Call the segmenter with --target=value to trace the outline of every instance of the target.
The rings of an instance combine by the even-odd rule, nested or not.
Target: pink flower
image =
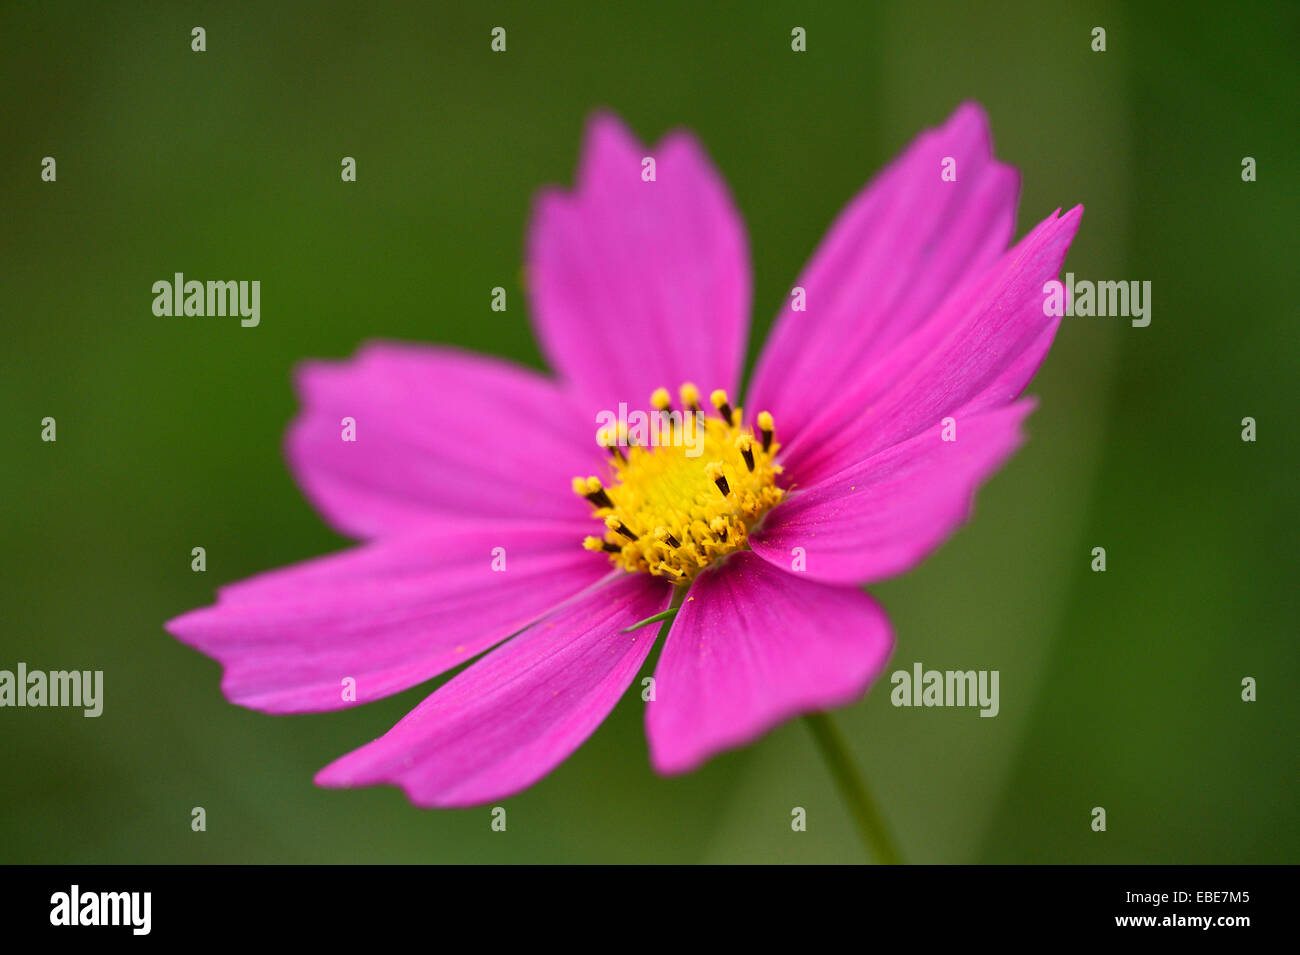
[[[676,591],[685,595],[663,647],[645,720],[653,766],[661,773],[682,773],[796,715],[860,698],[885,665],[894,641],[885,614],[859,587],[915,566],[969,516],[974,490],[1016,449],[1032,400],[1017,400],[1049,349],[1060,319],[1043,315],[1042,286],[1058,274],[1083,210],[1051,214],[1010,250],[1019,185],[1016,170],[995,160],[983,111],[966,103],[941,128],[925,132],[842,212],[788,299],[757,364],[743,409],[730,403],[739,382],[751,303],[746,233],[724,185],[693,136],[675,132],[648,151],[611,115],[590,122],[575,191],[546,190],[538,199],[527,243],[528,282],[538,336],[557,378],[448,348],[371,343],[350,361],[307,363],[296,377],[303,407],[288,436],[288,458],[306,493],[335,527],[366,544],[220,589],[218,603],[169,621],[172,634],[224,664],[223,691],[232,702],[274,714],[334,710],[397,693],[488,652],[428,697],[388,733],[321,770],[321,786],[398,784],[418,806],[466,806],[504,797],[535,783],[581,745],[625,694],[649,653],[658,627],[625,628],[667,609]],[[696,384],[714,399],[693,458],[684,446],[631,447],[616,428],[594,441],[597,412],[628,406],[678,412],[701,400]],[[355,441],[341,437],[344,418],[355,421]],[[680,404],[659,388],[685,385]]]

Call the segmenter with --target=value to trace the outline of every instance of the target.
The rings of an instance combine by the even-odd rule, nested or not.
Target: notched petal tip
[[[611,110],[599,110],[590,115],[585,127],[574,191],[581,193],[600,189],[611,181],[619,181],[618,173],[634,174],[645,151],[642,142],[624,121]]]
[[[977,128],[992,152],[992,141],[991,122],[987,111],[981,103],[974,99],[965,99],[958,104],[945,122],[944,126],[951,126],[961,123],[971,124]]]

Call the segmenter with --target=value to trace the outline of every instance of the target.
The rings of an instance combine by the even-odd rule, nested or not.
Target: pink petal
[[[796,284],[806,290],[806,311],[793,312],[789,296],[758,363],[746,405],[751,413],[769,409],[783,435],[798,435],[826,408],[872,368],[900,339],[923,323],[964,276],[979,272],[998,258],[1012,236],[1019,186],[1016,170],[995,160],[987,118],[977,103],[960,106],[940,129],[925,132],[844,209]],[[942,162],[950,157],[956,161],[956,182],[941,181]]]
[[[1020,425],[1034,406],[1032,398],[998,410],[955,416],[956,441],[944,442],[938,425],[789,497],[770,513],[750,540],[754,552],[781,568],[792,566],[794,548],[802,548],[807,577],[829,583],[850,584],[868,583],[905,571],[922,560],[970,516],[975,490],[1021,443]]]
[[[649,652],[656,632],[653,626],[623,634],[625,627],[667,608],[669,585],[648,575],[617,574],[601,585],[588,590],[465,670],[419,705],[384,736],[325,767],[315,778],[319,786],[342,787],[387,783],[401,786],[413,803],[423,807],[462,807],[506,797],[534,783],[571,754],[600,724],[626,690]]]
[[[665,386],[675,396],[682,381],[693,381],[706,393],[713,388],[735,389],[745,344],[750,300],[750,272],[744,227],[725,187],[698,142],[687,132],[672,133],[651,150],[642,146],[615,116],[600,113],[589,122],[576,192],[568,194],[552,188],[537,199],[527,245],[528,281],[539,340],[553,367],[583,394],[592,408],[615,409],[621,400],[644,410],[654,389]],[[642,157],[656,159],[656,181],[642,181]]]
[[[898,343],[874,368],[871,376],[850,387],[802,431],[789,435],[777,420],[778,440],[786,440],[780,455],[788,479],[798,486],[810,486],[936,424],[970,404],[978,409],[1019,394],[1043,357],[1059,320],[1045,315],[1043,285],[1057,275],[1082,216],[1081,205],[1062,216],[1051,215],[985,272],[958,287],[930,321]]]
[[[286,439],[291,466],[307,495],[338,530],[363,538],[401,532],[444,515],[511,518],[583,519],[590,509],[571,492],[572,476],[590,473],[601,460],[595,441],[596,418],[577,409],[556,384],[531,371],[503,362],[447,348],[378,343],[365,346],[354,359],[336,362],[314,361],[300,366],[296,380],[303,408]],[[355,443],[342,440],[344,417],[355,419]]]
[[[262,711],[280,713],[333,710],[384,697],[429,679],[474,657],[609,572],[607,560],[580,547],[586,524],[494,522],[444,523],[265,574],[223,589],[216,605],[186,613],[165,625],[179,639],[223,663],[223,691],[230,701]],[[355,702],[343,700],[343,679],[355,680]]]
[[[1033,342],[1026,348],[986,386],[960,409],[959,414],[968,416],[977,412],[1002,407],[1013,402],[1021,396],[1045,359],[1053,342],[1061,321],[1060,317],[1049,317],[1044,327]]]
[[[881,671],[894,645],[886,615],[868,595],[854,588],[828,586],[778,569],[751,552],[736,552],[717,568],[701,572],[673,623],[655,673],[655,700],[648,706],[646,723],[653,765],[661,774],[690,771],[718,752],[750,742],[778,724],[798,714],[845,704],[858,698]]]

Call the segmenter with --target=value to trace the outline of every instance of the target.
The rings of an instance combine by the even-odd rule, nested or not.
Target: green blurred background
[[[836,715],[912,862],[1298,862],[1296,796],[1297,316],[1290,289],[1297,246],[1297,5],[1214,4],[706,4],[665,1],[616,11],[607,4],[178,4],[6,3],[0,13],[5,134],[0,157],[4,462],[0,667],[104,669],[106,706],[99,720],[71,710],[0,709],[0,862],[859,861],[864,858],[805,727],[795,722],[685,778],[659,779],[649,770],[636,694],[555,774],[508,802],[509,831],[491,833],[487,810],[417,811],[396,790],[320,791],[310,781],[317,768],[388,729],[429,687],[346,713],[293,717],[264,716],[223,702],[217,665],[169,638],[161,622],[211,600],[216,585],[343,547],[297,492],[281,456],[296,361],[347,355],[369,337],[447,342],[540,366],[518,278],[530,197],[543,183],[571,182],[584,118],[608,105],[650,141],[676,125],[694,128],[726,178],[749,227],[756,285],[751,360],[795,276],[840,207],[913,136],[971,97],[987,106],[1000,155],[1023,171],[1020,233],[1059,206],[1087,206],[1067,267],[1081,278],[1151,280],[1152,324],[1068,317],[1032,392],[1041,398],[1027,447],[981,492],[975,521],[918,570],[873,590],[890,611],[900,642],[891,666],[1000,669],[1001,715],[987,720],[966,709],[893,709],[881,688]],[[172,274],[262,280],[262,323],[153,317],[151,284]],[[340,157],[357,157],[359,182],[340,183]],[[489,311],[490,288],[508,288],[509,312]],[[508,52],[489,52],[489,30],[507,28]],[[1092,547],[1107,547],[1108,572],[1089,571]],[[791,27],[807,28],[808,52],[790,52]],[[808,809],[808,832],[791,832],[791,806]],[[1091,807],[1107,808],[1108,832],[1090,831]],[[207,29],[207,53],[190,52],[191,27]],[[208,572],[190,572],[194,545],[207,547]],[[1241,182],[1241,157],[1257,158],[1258,182]],[[58,419],[57,444],[38,438],[45,415]],[[1240,701],[1242,677],[1258,679],[1258,702]],[[45,155],[58,159],[57,183],[39,181]],[[1241,442],[1242,417],[1258,420],[1258,442]],[[192,806],[207,809],[207,832],[190,831]],[[1107,52],[1090,50],[1092,27],[1107,29]]]

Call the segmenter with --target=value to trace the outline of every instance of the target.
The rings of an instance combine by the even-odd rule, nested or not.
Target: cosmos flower
[[[682,773],[794,716],[855,701],[883,669],[894,644],[888,618],[860,586],[912,568],[968,518],[976,488],[1016,449],[1032,401],[1019,398],[1049,349],[1060,319],[1043,314],[1042,287],[1058,275],[1083,209],[1048,216],[1011,248],[1019,175],[993,156],[987,121],[978,105],[964,104],[938,129],[926,131],[847,206],[817,250],[774,325],[742,402],[736,400],[751,304],[746,231],[726,189],[695,138],[679,131],[647,150],[611,115],[589,122],[575,190],[540,194],[527,240],[526,266],[535,330],[555,377],[450,348],[374,343],[348,361],[306,363],[296,376],[303,409],[288,433],[288,458],[304,491],[334,527],[365,542],[355,548],[221,588],[217,603],[168,622],[171,633],[222,663],[228,700],[272,714],[337,710],[399,692],[473,660],[380,738],[334,761],[315,778],[323,787],[398,784],[418,806],[465,806],[505,797],[535,783],[574,751],[628,692],[660,629],[636,624],[673,608],[645,716],[652,765],[662,774]],[[592,425],[622,402],[662,418],[669,439],[699,420],[693,442],[642,443],[618,427]]]

